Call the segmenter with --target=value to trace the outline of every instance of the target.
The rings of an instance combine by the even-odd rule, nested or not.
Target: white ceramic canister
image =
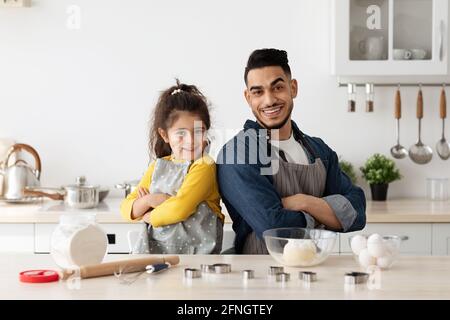
[[[108,242],[106,233],[101,228],[95,221],[95,214],[85,213],[62,214],[59,223],[51,237],[51,255],[57,265],[62,268],[75,268],[84,265],[89,265],[101,263],[106,255]]]

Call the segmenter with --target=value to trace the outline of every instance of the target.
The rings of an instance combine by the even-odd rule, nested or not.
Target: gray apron
[[[133,253],[166,254],[219,254],[222,248],[223,228],[223,224],[221,220],[205,202],[201,202],[198,206],[195,213],[190,216],[186,220],[176,223],[160,227],[153,227],[146,223],[146,228],[139,237],[138,241],[134,247]],[[189,161],[181,162],[175,162],[163,159],[157,159],[156,161],[151,184],[149,188],[150,193],[164,193],[175,196],[181,186],[191,164]]]
[[[315,155],[314,151],[304,142],[303,144],[306,148],[308,152],[314,156],[315,162],[307,165],[292,163],[288,163],[283,151],[279,149],[279,165],[278,172],[272,176],[274,186],[281,198],[290,196],[301,193],[317,197],[322,197],[324,193],[326,182],[326,169],[321,159]],[[268,254],[264,240],[257,237],[255,232],[251,232],[247,237],[243,247],[243,254]],[[315,221],[309,214],[305,214],[305,218],[308,222],[307,227],[312,228],[316,227]]]

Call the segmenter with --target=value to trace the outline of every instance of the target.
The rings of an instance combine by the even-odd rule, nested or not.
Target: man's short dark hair
[[[247,83],[247,77],[250,70],[260,68],[271,66],[278,66],[282,68],[286,75],[291,76],[291,71],[288,62],[287,51],[271,48],[266,48],[264,49],[259,49],[252,52],[248,60],[247,65],[245,69],[244,78],[246,85]]]

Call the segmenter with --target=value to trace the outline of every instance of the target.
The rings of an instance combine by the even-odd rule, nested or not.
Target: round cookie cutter
[[[225,273],[230,273],[231,271],[231,264],[219,263],[212,265],[215,274],[216,273],[222,274]]]
[[[288,282],[290,279],[290,275],[289,273],[281,272],[282,273],[277,273],[275,276],[277,282]]]
[[[369,274],[364,272],[347,272],[349,273],[345,273],[344,279],[344,283],[347,284],[353,285],[356,284],[361,284],[366,283],[369,278]]]
[[[243,280],[253,279],[254,277],[254,270],[247,269],[249,270],[243,270],[242,272],[242,276]]]
[[[201,276],[201,270],[193,268],[185,268],[184,270],[184,274],[185,278],[192,279],[196,278],[200,278]]]
[[[317,273],[310,271],[300,271],[299,274],[299,279],[306,282],[312,282],[317,281]]]
[[[284,267],[282,266],[269,266],[268,273],[269,276],[275,276],[280,273],[284,273]]]

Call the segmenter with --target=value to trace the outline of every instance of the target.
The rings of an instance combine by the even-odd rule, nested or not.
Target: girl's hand
[[[138,187],[138,198],[141,198],[148,194],[149,194],[149,192],[147,188],[143,187]]]
[[[146,197],[148,197],[148,203],[150,207],[155,208],[171,197],[170,195],[163,193],[157,193],[153,194],[147,194]]]
[[[151,212],[151,211],[143,215],[142,220],[149,224],[150,224],[150,218],[149,220]]]

